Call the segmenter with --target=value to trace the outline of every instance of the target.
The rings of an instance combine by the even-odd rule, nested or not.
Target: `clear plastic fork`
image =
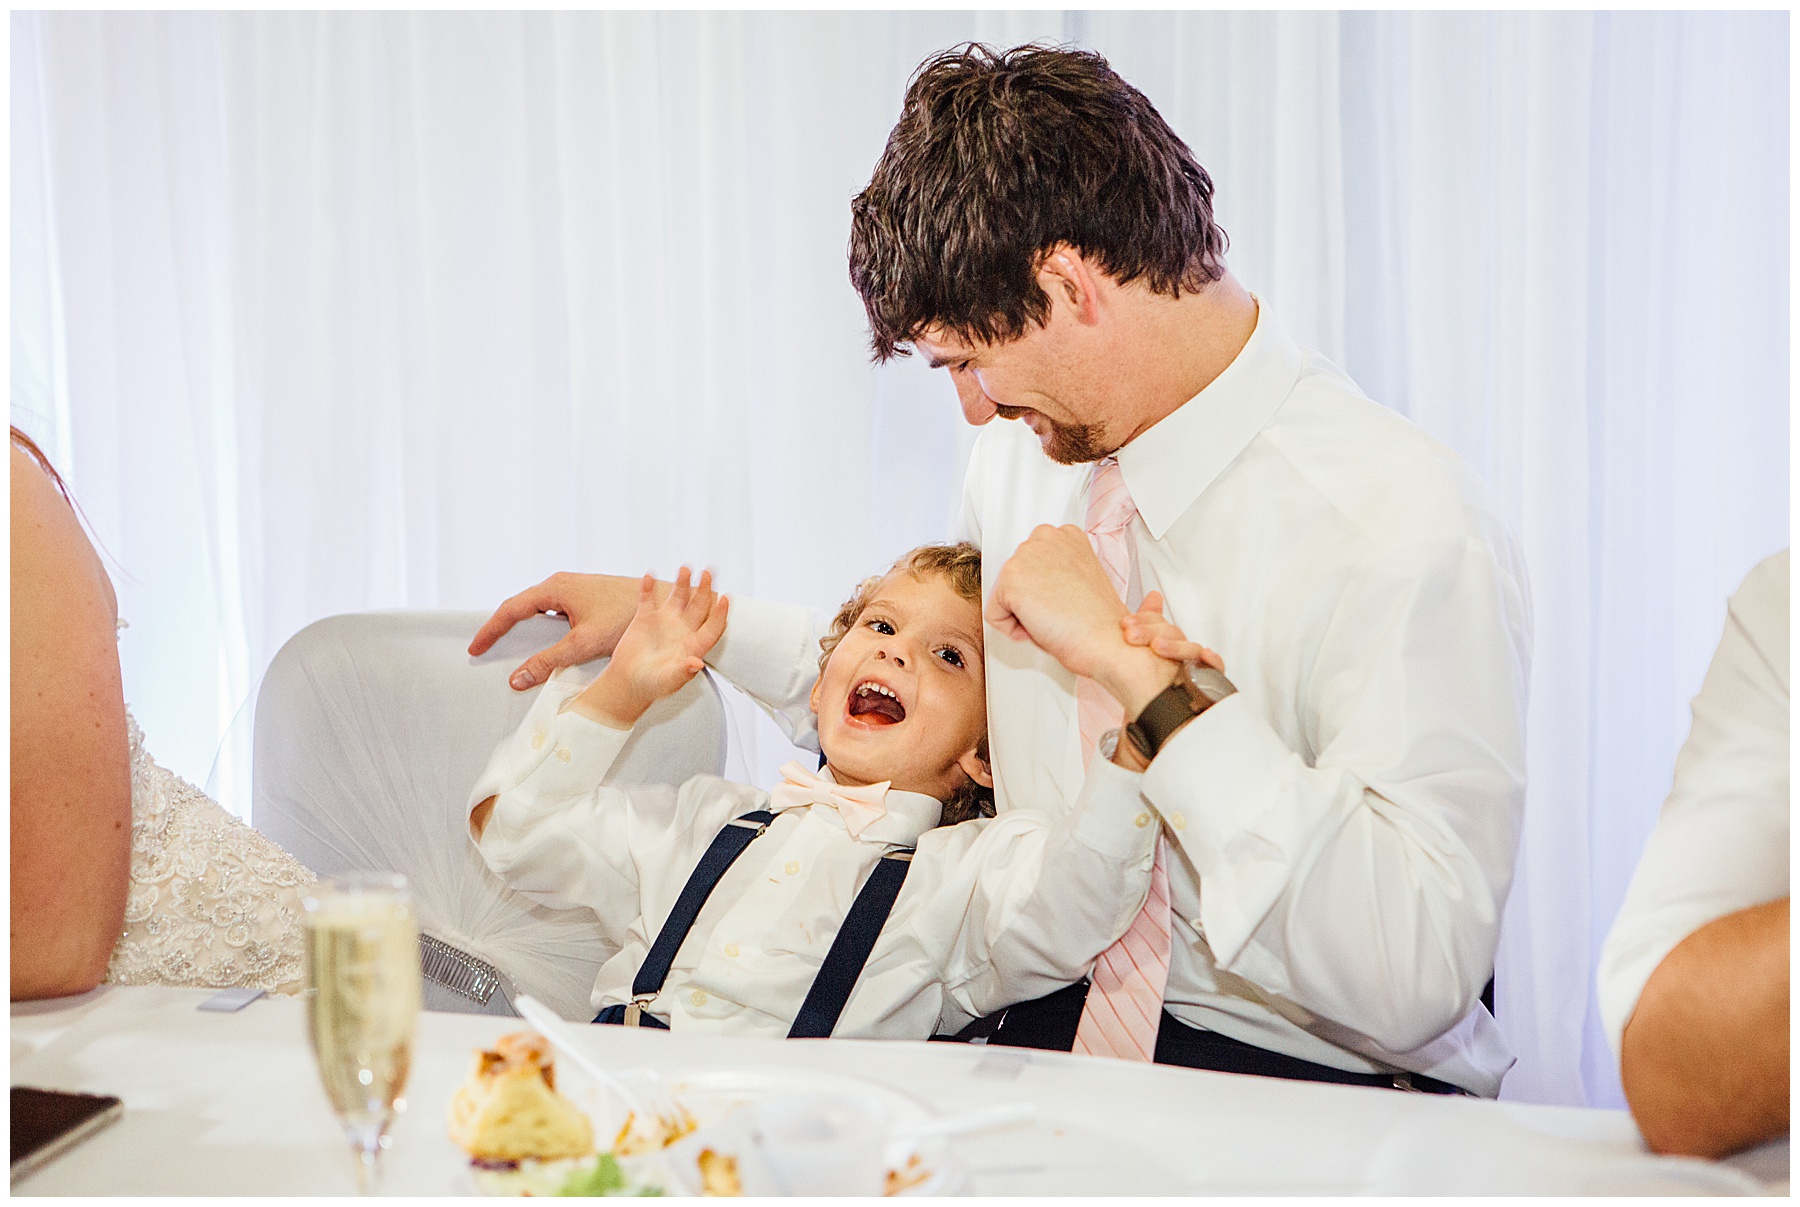
[[[914,1142],[928,1138],[941,1137],[950,1138],[977,1134],[1034,1122],[1037,1116],[1036,1105],[1028,1103],[997,1104],[971,1112],[947,1116],[895,1130],[893,1139]]]
[[[670,1128],[678,1127],[683,1115],[664,1081],[655,1071],[647,1068],[635,1070],[631,1076],[636,1088],[603,1067],[575,1042],[569,1024],[543,1003],[528,995],[520,995],[513,1002],[522,1018],[548,1039],[558,1052],[618,1095],[628,1107],[641,1118],[660,1122]]]

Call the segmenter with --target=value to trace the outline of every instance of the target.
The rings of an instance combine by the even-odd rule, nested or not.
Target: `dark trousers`
[[[1218,1033],[1190,1027],[1163,1010],[1155,1051],[1155,1062],[1184,1067],[1288,1079],[1413,1090],[1436,1094],[1460,1094],[1460,1088],[1420,1074],[1355,1073],[1262,1049]],[[1088,988],[1083,981],[1040,999],[1009,1007],[986,1032],[988,1044],[1065,1051],[1071,1050]],[[959,1038],[979,1036],[992,1016],[967,1028]]]

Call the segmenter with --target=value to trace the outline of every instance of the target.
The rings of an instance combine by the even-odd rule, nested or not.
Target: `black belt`
[[[1155,1050],[1155,1063],[1184,1067],[1288,1079],[1409,1090],[1435,1094],[1462,1094],[1460,1087],[1417,1073],[1356,1073],[1263,1049],[1223,1035],[1184,1024],[1165,1009],[1162,1013]],[[1071,1051],[1089,984],[1084,980],[1041,998],[1018,1004],[971,1024],[952,1038],[960,1041],[984,1037],[987,1044],[1064,1051]]]
[[[908,849],[886,852],[859,891],[819,969],[788,1033],[790,1038],[829,1038],[868,960],[903,885],[914,851]],[[634,978],[631,1003],[606,1006],[592,1020],[597,1024],[641,1026],[667,1030],[669,1025],[644,1011],[644,1007],[659,994],[679,951],[706,900],[735,860],[771,823],[775,814],[759,810],[732,820],[717,835],[690,876]]]
[[[1164,1009],[1159,1027],[1155,1058],[1157,1063],[1286,1079],[1378,1087],[1444,1095],[1464,1094],[1460,1087],[1417,1073],[1357,1073],[1262,1049],[1224,1035],[1186,1025]]]

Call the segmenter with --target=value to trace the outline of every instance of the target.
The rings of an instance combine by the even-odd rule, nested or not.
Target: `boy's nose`
[[[891,655],[885,650],[878,650],[877,655],[878,659],[890,659],[899,667],[904,669],[905,663],[904,658],[897,653]]]

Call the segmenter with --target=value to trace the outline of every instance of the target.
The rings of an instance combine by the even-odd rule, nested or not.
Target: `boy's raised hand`
[[[1218,653],[1187,639],[1183,631],[1164,615],[1164,600],[1159,591],[1152,591],[1144,597],[1137,612],[1121,617],[1120,622],[1127,643],[1136,646],[1147,646],[1160,656],[1173,661],[1204,664],[1223,673],[1224,667]]]
[[[653,703],[679,690],[704,667],[704,656],[717,643],[727,624],[729,598],[713,592],[711,571],[703,571],[697,584],[691,581],[691,570],[683,566],[666,598],[657,601],[655,576],[646,574],[639,585],[636,609],[605,670],[570,706],[600,722],[618,728],[630,728]]]

